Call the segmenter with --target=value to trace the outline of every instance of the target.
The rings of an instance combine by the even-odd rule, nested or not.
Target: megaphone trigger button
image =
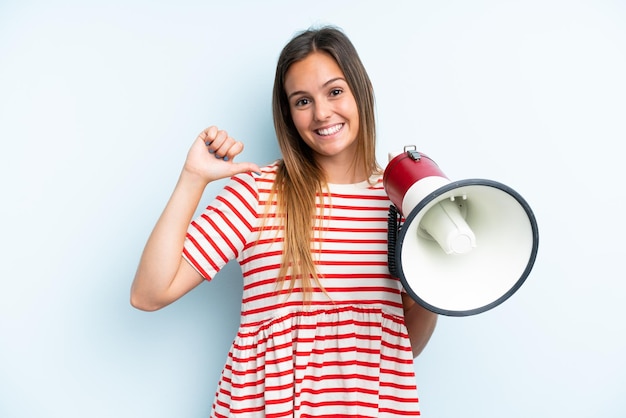
[[[418,161],[422,158],[421,157],[420,153],[416,150],[406,150],[408,157],[412,159],[414,161]]]

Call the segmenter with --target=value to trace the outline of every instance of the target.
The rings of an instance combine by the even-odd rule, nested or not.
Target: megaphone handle
[[[400,220],[399,214],[397,209],[394,205],[390,205],[389,209],[388,220],[388,235],[387,239],[388,243],[388,267],[390,274],[394,277],[399,277],[396,264],[396,245],[398,233],[399,232]]]

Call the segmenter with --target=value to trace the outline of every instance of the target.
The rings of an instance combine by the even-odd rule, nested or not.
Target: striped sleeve
[[[258,191],[255,179],[248,173],[233,176],[223,189],[198,217],[192,221],[188,228],[183,250],[183,256],[206,280],[211,280],[220,269],[231,260],[238,258],[255,229],[258,218]]]

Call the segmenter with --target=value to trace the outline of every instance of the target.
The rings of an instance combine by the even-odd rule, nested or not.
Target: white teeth
[[[316,130],[318,134],[324,136],[331,135],[337,132],[342,128],[343,124],[338,124],[328,128]]]

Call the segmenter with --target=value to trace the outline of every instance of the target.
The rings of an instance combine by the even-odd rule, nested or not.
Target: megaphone
[[[388,258],[390,274],[400,279],[406,291],[412,299],[430,311],[447,316],[468,316],[484,312],[499,305],[510,297],[522,286],[532,269],[538,250],[538,229],[535,217],[528,203],[513,189],[496,181],[481,179],[450,181],[432,159],[416,150],[415,146],[405,146],[404,152],[391,159],[383,174],[383,186],[392,203],[389,210],[388,241]]]

